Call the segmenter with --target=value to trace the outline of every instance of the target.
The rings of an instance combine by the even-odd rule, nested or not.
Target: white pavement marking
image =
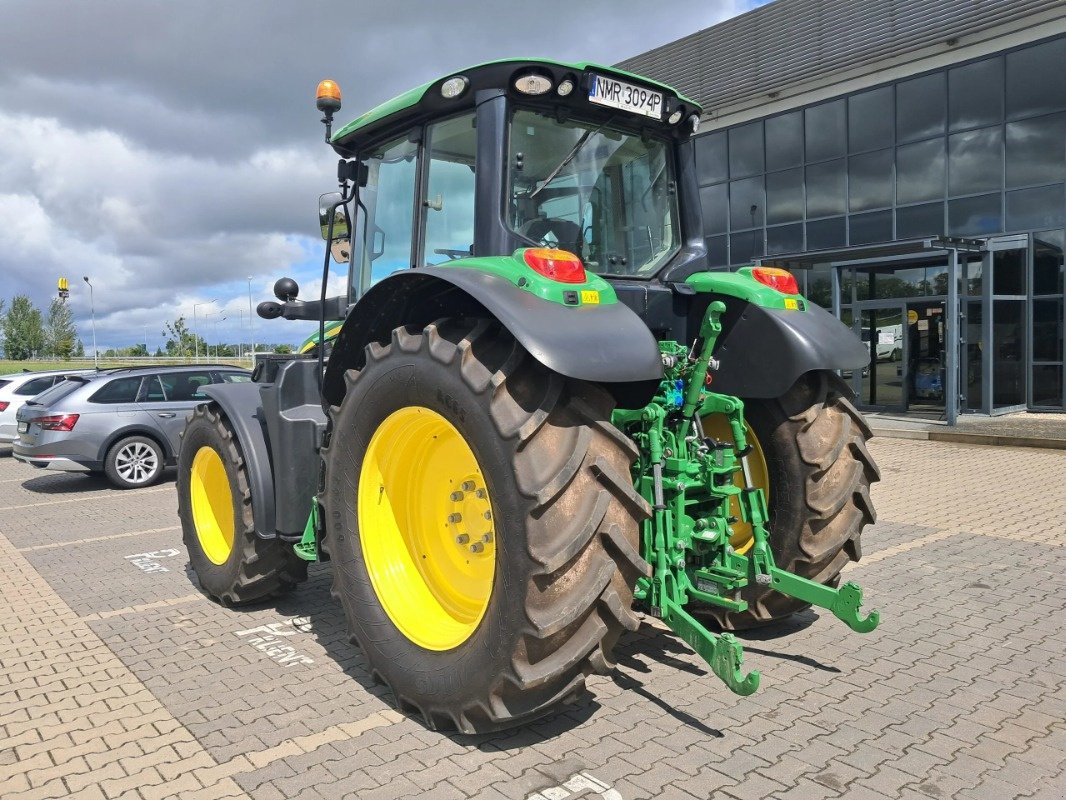
[[[559,785],[543,789],[526,796],[526,800],[565,800],[570,797],[589,790],[593,792],[604,800],[622,800],[621,794],[607,784],[586,772],[572,774],[566,781]]]
[[[0,507],[0,511],[8,511],[62,504],[73,503],[83,503],[98,500],[128,498],[128,494],[125,490],[103,495],[83,497],[68,499],[18,505]],[[140,494],[144,494],[165,491],[173,492],[175,490],[170,486],[136,490]]]
[[[175,557],[179,554],[179,550],[172,548],[167,548],[162,550],[128,555],[123,558],[146,573],[170,572],[167,568],[158,562],[159,559]]]
[[[24,553],[87,544],[151,534],[180,530],[180,525],[168,527],[93,537],[70,541],[58,542],[19,548],[19,552]]]
[[[206,601],[202,594],[190,594],[184,596],[140,604],[118,609],[96,612],[81,617],[82,620],[95,621],[169,607],[199,601]]]

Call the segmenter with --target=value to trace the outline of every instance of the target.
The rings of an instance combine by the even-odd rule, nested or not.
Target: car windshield
[[[588,270],[602,274],[649,276],[679,249],[680,237],[677,202],[668,142],[613,130],[608,124],[599,126],[575,121],[559,121],[553,116],[529,110],[517,110],[512,121],[510,141],[509,223],[514,231],[535,246],[558,247],[578,254]]]

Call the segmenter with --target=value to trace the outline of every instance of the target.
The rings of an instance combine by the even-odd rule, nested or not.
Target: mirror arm
[[[317,376],[320,393],[322,388],[324,369],[325,335],[325,314],[327,294],[327,286],[330,269],[330,262],[336,212],[338,207],[343,207],[350,237],[352,230],[347,208],[347,204],[354,198],[358,197],[359,181],[355,181],[349,186],[346,176],[341,176],[339,183],[341,194],[340,200],[330,206],[328,214],[327,245],[325,251],[320,291],[319,306],[318,365]]]

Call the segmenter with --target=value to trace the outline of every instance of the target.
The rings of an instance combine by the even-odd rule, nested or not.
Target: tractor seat
[[[552,246],[561,248],[580,255],[580,248],[581,230],[578,224],[568,220],[540,217],[529,221],[521,226],[519,233],[544,246]]]

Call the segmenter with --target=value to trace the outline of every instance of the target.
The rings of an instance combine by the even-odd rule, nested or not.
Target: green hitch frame
[[[742,673],[743,654],[740,642],[729,633],[712,634],[686,608],[691,601],[739,612],[748,608],[739,591],[750,584],[759,584],[829,611],[856,632],[871,632],[879,622],[878,611],[861,617],[862,590],[851,581],[838,588],[821,585],[780,568],[775,564],[768,536],[769,516],[764,491],[752,485],[747,459],[749,451],[743,413],[743,402],[738,398],[709,391],[707,377],[717,366],[712,354],[721,331],[722,302],[714,301],[708,307],[696,341],[690,348],[673,341],[660,342],[665,376],[654,399],[643,410],[616,410],[611,421],[635,441],[641,454],[632,472],[636,489],[652,505],[652,517],[643,524],[642,554],[652,567],[652,577],[638,579],[634,597],[696,651],[733,692],[746,696],[759,688],[759,672]],[[711,415],[724,415],[734,438],[732,443],[718,442],[704,435],[702,419]],[[730,544],[732,526],[742,520],[751,526],[753,542],[745,554],[737,553]],[[740,511],[739,518],[730,515],[733,498]],[[740,487],[734,480],[738,472],[743,475]]]

